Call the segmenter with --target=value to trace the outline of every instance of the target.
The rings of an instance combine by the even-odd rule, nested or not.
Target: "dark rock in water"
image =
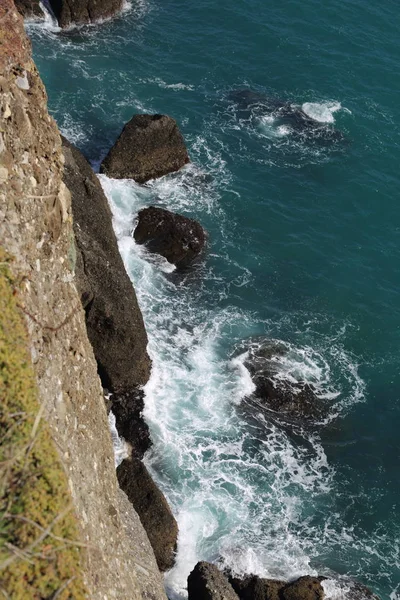
[[[50,0],[49,3],[60,27],[64,28],[74,24],[86,24],[94,22],[98,20],[109,18],[121,11],[123,4],[123,0]]]
[[[285,125],[289,127],[292,135],[305,135],[308,139],[328,143],[335,143],[347,141],[344,134],[327,123],[322,123],[314,119],[305,113],[301,107],[284,100],[247,89],[243,90],[234,91],[229,94],[229,99],[233,101],[237,108],[239,118],[245,119],[249,119],[254,116],[259,117],[266,115],[273,117],[275,119],[278,126]]]
[[[287,584],[280,592],[280,596],[281,600],[323,600],[325,596],[324,590],[321,584],[320,578],[317,578],[309,576],[304,576],[291,583]]]
[[[35,17],[44,18],[44,14],[41,8],[38,0],[14,0],[15,5],[17,9],[23,16],[28,18]]]
[[[142,415],[144,407],[144,393],[142,389],[136,388],[129,392],[116,394],[112,394],[110,398],[112,412],[115,416],[115,424],[119,435],[130,443],[132,450],[132,456],[136,458],[143,458],[144,454],[152,445],[149,428]]]
[[[279,580],[266,579],[251,575],[242,579],[235,577],[229,577],[229,581],[240,600],[280,600],[280,592],[287,583]]]
[[[266,340],[264,343],[251,346],[245,364],[256,387],[254,395],[260,402],[260,404],[284,417],[297,420],[315,421],[322,418],[324,413],[323,406],[311,385],[302,381],[294,382],[284,377],[281,372],[280,357],[284,357],[288,351],[284,344]]]
[[[203,249],[205,244],[206,238],[205,232],[199,223],[196,221],[160,208],[151,206],[140,211],[138,215],[138,223],[135,229],[134,234],[135,241],[140,244],[145,244],[150,251],[160,254],[166,258],[169,262],[174,264],[178,267],[185,267],[198,256]]]
[[[238,597],[224,574],[213,564],[206,562],[199,562],[190,574],[188,578],[188,600],[238,600]]]
[[[117,178],[131,178],[141,184],[151,179],[159,177],[178,170],[189,162],[188,154],[181,134],[175,121],[171,117],[163,115],[153,115],[143,114],[134,116],[124,127],[120,135],[101,165],[101,171],[110,177]]]
[[[126,494],[138,514],[152,546],[160,570],[165,571],[171,568],[174,564],[178,532],[178,527],[175,519],[162,492],[158,488],[152,479],[145,466],[139,459],[124,459],[117,469],[117,475],[120,487]]]
[[[144,385],[148,380],[151,366],[147,351],[147,338],[142,316],[132,284],[125,270],[112,226],[111,212],[99,181],[84,156],[71,144],[63,138],[63,150],[65,159],[64,182],[71,193],[77,255],[76,266],[76,282],[86,314],[86,323],[88,336],[93,348],[103,386],[115,394],[131,392],[138,386]]]

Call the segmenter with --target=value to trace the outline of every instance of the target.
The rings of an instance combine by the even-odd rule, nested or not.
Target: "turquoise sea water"
[[[176,117],[187,143],[193,164],[180,173],[143,186],[100,177],[112,205],[122,255],[138,294],[148,331],[154,373],[146,389],[146,414],[155,443],[146,460],[173,507],[180,527],[177,567],[166,577],[170,595],[183,596],[187,575],[198,559],[219,560],[235,569],[275,577],[295,577],[306,572],[356,577],[384,598],[394,600],[400,595],[399,476],[400,207],[398,203],[399,121],[399,74],[398,11],[394,2],[333,1],[324,5],[314,0],[265,3],[256,0],[210,3],[148,0],[133,5],[122,17],[98,26],[58,33],[47,26],[28,24],[36,61],[49,94],[49,107],[63,132],[97,165],[134,112],[161,112]],[[281,372],[312,381],[331,405],[330,419],[316,431],[289,432],[260,415],[249,421],[240,409],[241,400],[252,386],[237,349],[245,339],[259,334],[285,341],[290,351]],[[182,280],[170,268],[135,245],[130,235],[138,208],[154,203],[199,219],[209,233],[209,247],[203,264]],[[239,111],[232,98],[233,91],[248,89],[302,106],[311,116],[343,132],[346,139],[333,145],[308,132],[297,136],[288,125],[257,110]],[[333,583],[326,584],[331,599],[344,597]]]

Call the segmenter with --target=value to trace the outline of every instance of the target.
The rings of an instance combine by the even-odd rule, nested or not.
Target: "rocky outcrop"
[[[181,268],[188,266],[201,252],[205,246],[206,238],[205,232],[200,224],[194,220],[158,207],[151,206],[140,211],[138,215],[138,222],[134,232],[134,239],[139,244],[145,244],[149,251],[162,255],[170,262]]]
[[[30,56],[30,47],[24,32],[22,19],[17,13],[11,0],[2,0],[0,8],[0,238],[2,246],[13,259],[10,265],[15,282],[13,291],[26,323],[31,360],[35,377],[40,408],[35,428],[42,417],[48,424],[53,442],[67,477],[73,507],[79,524],[77,546],[82,556],[85,583],[91,600],[117,599],[132,600],[148,597],[165,600],[162,581],[155,567],[153,552],[141,525],[136,521],[133,508],[122,501],[115,472],[113,451],[102,390],[92,349],[86,333],[85,316],[75,284],[75,248],[69,192],[62,181],[63,157],[60,138],[56,125],[47,112],[45,91]],[[68,598],[69,578],[65,578],[63,590],[54,590],[53,597]],[[142,544],[140,564],[132,547],[138,538]],[[142,570],[146,567],[148,587],[142,588]],[[10,593],[8,597],[27,598],[32,596]],[[17,556],[14,560],[26,560]]]
[[[174,564],[178,532],[178,527],[175,519],[164,496],[152,479],[145,466],[140,460],[133,458],[124,460],[117,469],[118,480],[121,488],[126,494],[139,516],[153,548],[159,569],[163,571],[169,570]]]
[[[215,565],[204,561],[198,563],[188,577],[188,600],[238,600],[238,597],[225,576]]]
[[[15,0],[15,5],[18,11],[25,17],[29,18],[34,17],[43,18],[44,15],[39,3],[39,0]]]
[[[325,596],[325,593],[319,578],[308,576],[303,576],[293,582],[286,585],[280,592],[280,596],[281,600],[323,600]]]
[[[124,127],[120,135],[101,165],[101,172],[113,178],[129,178],[142,183],[178,170],[189,162],[188,154],[181,134],[176,123],[171,117],[163,115],[153,115],[143,114],[134,116]]]
[[[118,433],[138,448],[137,455],[141,457],[150,444],[147,426],[140,415],[143,405],[143,399],[138,388],[148,381],[150,370],[150,361],[146,351],[147,337],[134,289],[124,267],[112,226],[112,215],[106,198],[99,181],[86,159],[73,145],[63,138],[63,151],[65,159],[63,180],[71,193],[76,249],[76,281],[86,315],[87,332],[97,360],[99,373],[104,387],[112,393],[111,399],[114,406]],[[139,431],[135,431],[135,424],[139,425]]]
[[[244,364],[249,371],[255,387],[254,397],[258,400],[257,406],[264,406],[268,409],[273,411],[281,417],[299,421],[317,421],[324,416],[324,407],[311,385],[302,381],[293,381],[292,377],[285,378],[281,360],[285,358],[288,351],[285,345],[270,340],[266,340],[261,343],[251,344]]]
[[[60,27],[65,28],[75,24],[88,24],[97,21],[110,18],[121,11],[123,7],[123,0],[43,0],[43,4],[52,12],[57,20]],[[15,0],[15,4],[19,12],[25,17],[38,17],[43,18],[44,14],[40,6],[39,0]]]
[[[235,577],[229,577],[229,581],[240,600],[281,600],[280,592],[286,584],[284,581],[261,578],[253,575],[251,575],[242,579]]]

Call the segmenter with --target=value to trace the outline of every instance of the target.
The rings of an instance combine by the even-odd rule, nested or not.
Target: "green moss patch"
[[[9,268],[9,260],[0,246],[0,591],[0,597],[16,600],[79,600],[87,597],[83,581],[81,565],[84,549],[79,543],[78,527],[74,516],[66,477],[46,421],[42,418],[28,348],[28,344],[24,321],[17,304],[16,285]]]

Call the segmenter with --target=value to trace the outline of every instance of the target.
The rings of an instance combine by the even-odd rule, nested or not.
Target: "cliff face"
[[[162,583],[148,539],[136,514],[118,487],[114,466],[113,452],[102,391],[93,352],[86,333],[84,313],[75,284],[76,251],[73,234],[69,191],[62,182],[63,162],[60,137],[56,126],[47,111],[45,90],[31,59],[29,43],[24,33],[22,19],[16,11],[12,0],[2,0],[0,8],[0,243],[13,258],[12,268],[18,305],[26,321],[31,358],[38,390],[38,399],[66,473],[79,528],[80,542],[88,597],[96,599],[132,599],[150,595],[156,600],[165,598]]]

